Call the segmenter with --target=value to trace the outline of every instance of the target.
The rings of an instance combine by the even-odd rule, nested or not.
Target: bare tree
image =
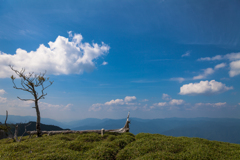
[[[8,136],[8,134],[9,130],[12,134],[11,129],[11,127],[7,126],[7,123],[6,123],[8,116],[8,111],[6,111],[6,115],[5,126],[4,125],[0,125],[0,129],[2,136],[1,138],[5,138],[3,137]]]
[[[14,85],[14,87],[12,88],[18,89],[29,92],[34,96],[34,99],[22,99],[18,97],[16,97],[23,101],[34,101],[35,103],[35,107],[31,107],[36,109],[37,119],[36,125],[37,137],[41,137],[42,135],[40,127],[40,113],[39,109],[38,102],[40,99],[46,99],[43,97],[47,95],[47,92],[45,95],[43,92],[45,89],[51,85],[52,85],[53,81],[49,81],[50,83],[51,84],[44,88],[43,84],[46,80],[44,77],[45,73],[46,75],[46,70],[44,74],[36,75],[32,77],[32,76],[34,72],[28,74],[30,75],[26,76],[28,75],[24,75],[25,69],[22,69],[20,72],[14,69],[13,70],[13,66],[9,65],[12,70],[21,78],[21,84],[23,88],[17,88],[14,82],[15,77],[12,74],[11,78]],[[42,86],[42,93],[39,97],[37,92],[36,90],[36,87],[40,87],[38,86]],[[46,79],[49,80],[49,78]]]
[[[4,136],[3,134],[3,139],[6,134],[7,138],[9,138],[9,139],[8,141],[12,139],[15,141],[20,142],[22,139],[23,135],[27,132],[26,127],[30,125],[32,123],[29,123],[29,124],[25,126],[25,131],[22,135],[20,139],[18,139],[18,125],[10,124],[15,127],[15,131],[14,136],[12,130],[11,132],[11,127],[8,126],[6,122],[8,118],[8,111],[6,111],[6,115],[5,126],[0,126],[0,129],[4,129],[3,130],[5,134]],[[8,135],[8,132],[10,132],[10,135]]]

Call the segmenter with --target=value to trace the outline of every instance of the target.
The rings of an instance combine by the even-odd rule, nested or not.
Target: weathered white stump
[[[104,128],[102,128],[101,131],[101,135],[103,138],[103,136],[105,132]]]

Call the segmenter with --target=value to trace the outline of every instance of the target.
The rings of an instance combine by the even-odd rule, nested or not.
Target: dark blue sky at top
[[[49,75],[56,83],[48,89],[49,97],[60,97],[59,103],[67,103],[68,99],[72,103],[76,105],[81,103],[85,109],[95,103],[104,103],[113,99],[122,99],[126,96],[135,96],[139,99],[149,99],[153,104],[164,100],[161,99],[163,93],[169,94],[173,99],[182,99],[187,102],[192,103],[215,103],[220,101],[235,105],[240,102],[236,99],[240,96],[239,76],[234,77],[229,80],[228,69],[224,68],[220,71],[208,76],[206,80],[215,80],[223,83],[227,86],[233,86],[234,90],[211,96],[201,95],[195,96],[179,95],[180,87],[184,84],[200,82],[191,78],[203,72],[202,69],[215,66],[221,62],[213,61],[209,62],[196,60],[202,57],[212,57],[216,55],[224,55],[230,53],[236,53],[240,51],[240,0],[200,0],[154,0],[150,1],[136,0],[121,0],[117,1],[107,0],[92,0],[82,1],[72,0],[66,1],[60,0],[44,1],[32,1],[28,0],[18,1],[14,1],[0,0],[0,51],[9,54],[15,54],[17,48],[21,48],[29,52],[34,51],[38,48],[41,43],[48,47],[48,41],[54,41],[60,35],[68,38],[68,31],[73,31],[73,33],[80,33],[83,37],[83,42],[105,43],[110,46],[109,53],[105,56],[101,57],[96,60],[96,69],[92,72],[79,75],[61,75],[59,76]],[[182,83],[168,80],[175,77],[183,77],[187,80]],[[10,86],[13,85],[8,83],[9,79],[2,79],[1,82]],[[138,111],[135,116],[144,117],[144,112]],[[190,56],[184,57],[181,56],[189,51]],[[57,94],[63,91],[69,94],[67,95]],[[104,61],[109,63],[105,66],[100,65]],[[52,101],[46,97],[46,102],[52,103]],[[7,92],[14,93],[13,88]],[[110,113],[115,116],[117,113]],[[170,113],[165,114],[171,117]],[[153,116],[157,117],[157,113]]]

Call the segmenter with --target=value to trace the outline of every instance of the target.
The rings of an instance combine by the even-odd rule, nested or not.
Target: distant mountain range
[[[195,137],[204,138],[210,140],[215,140],[220,141],[240,144],[240,119],[220,118],[177,118],[155,119],[147,119],[131,118],[130,116],[130,132],[136,135],[137,134],[142,132],[147,133],[156,133],[171,136],[180,137],[178,136]],[[42,130],[62,130],[62,128],[66,129],[77,130],[82,130],[107,129],[115,129],[122,128],[127,120],[125,119],[101,119],[89,118],[81,120],[72,121],[67,123],[59,122],[55,120],[47,118],[41,118],[41,126]],[[26,128],[28,130],[35,130],[36,117],[32,116],[17,116],[9,115],[7,123],[26,123],[30,121],[34,121],[32,125]],[[0,122],[4,123],[6,117],[0,114]],[[24,124],[22,124],[22,131],[18,133],[24,132]]]

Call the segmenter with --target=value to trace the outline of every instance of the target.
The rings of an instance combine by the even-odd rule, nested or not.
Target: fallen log
[[[128,115],[127,120],[123,128],[118,129],[106,130],[103,129],[99,130],[80,130],[74,131],[76,130],[71,130],[55,131],[41,131],[42,136],[44,134],[48,134],[48,136],[50,135],[61,134],[76,133],[82,134],[83,133],[88,133],[92,132],[97,133],[101,133],[103,135],[104,132],[113,132],[120,133],[129,132],[130,128],[129,127],[130,120],[129,122],[129,112]],[[33,136],[31,135],[37,134],[37,131],[27,131],[28,135],[29,133],[29,138]]]

